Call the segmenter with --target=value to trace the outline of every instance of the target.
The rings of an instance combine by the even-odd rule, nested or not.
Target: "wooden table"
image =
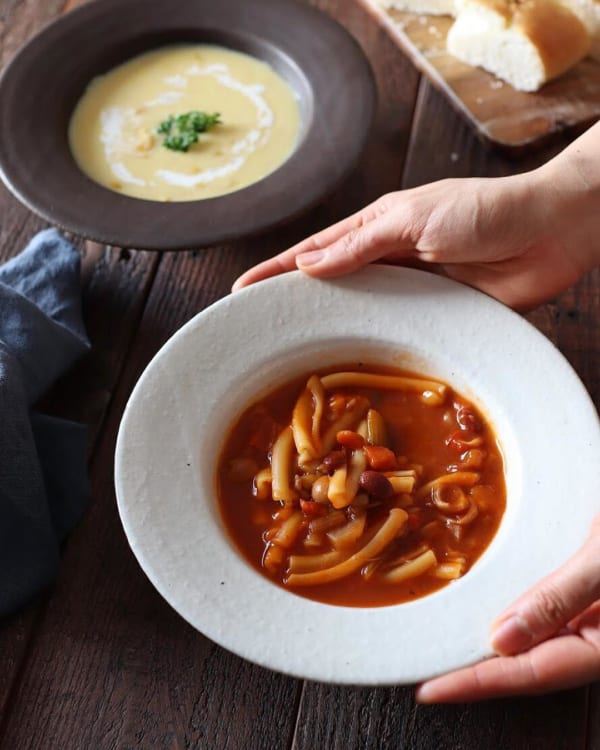
[[[472,705],[416,707],[411,688],[359,689],[303,682],[259,668],[226,652],[192,629],[162,600],[141,571],[126,541],[117,513],[113,484],[113,454],[119,421],[132,387],[154,353],[180,325],[228,292],[232,282],[244,269],[390,190],[413,186],[447,176],[503,175],[524,170],[543,162],[566,142],[518,161],[509,161],[483,147],[445,101],[417,72],[354,0],[310,0],[349,28],[371,59],[379,85],[381,107],[363,163],[331,199],[285,228],[254,240],[192,252],[169,254],[97,246],[73,237],[83,256],[85,317],[94,350],[45,400],[44,408],[58,415],[86,422],[90,428],[89,460],[92,489],[90,510],[65,545],[57,584],[24,610],[0,624],[0,746],[9,750],[162,748],[331,750],[400,748],[466,750],[492,749],[589,750],[600,747],[600,690],[598,685],[538,698],[517,698]],[[561,349],[600,404],[600,277],[596,271],[556,300],[532,313],[529,319]],[[62,0],[0,0],[0,52],[2,64],[43,24],[71,7]],[[0,193],[1,260],[14,255],[43,224],[3,189]],[[398,635],[398,659],[404,645]]]

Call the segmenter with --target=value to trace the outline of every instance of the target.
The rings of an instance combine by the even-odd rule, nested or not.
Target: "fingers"
[[[394,214],[390,213],[351,231],[324,249],[299,254],[296,258],[296,264],[299,269],[308,274],[324,278],[350,273],[370,263],[385,257],[396,259],[413,256],[415,241],[405,230],[406,228]]]
[[[390,197],[384,196],[363,209],[318,233],[306,239],[276,256],[250,269],[237,279],[232,288],[233,292],[251,284],[272,276],[296,269],[296,257],[302,254],[316,252],[328,247],[349,233],[367,224],[388,210]]]
[[[569,688],[596,680],[600,677],[600,573],[597,562],[600,556],[600,514],[594,520],[589,538],[578,553],[516,602],[500,617],[492,631],[492,646],[504,655],[426,682],[417,689],[416,701],[424,703],[471,701],[517,694],[534,694]],[[560,636],[544,640],[559,632]],[[531,649],[524,653],[518,653],[527,648]]]
[[[519,653],[554,635],[566,624],[582,612],[600,597],[600,569],[597,562],[600,554],[600,539],[597,535],[597,523],[594,527],[594,533],[579,552],[560,568],[538,584],[512,605],[492,626],[491,639],[492,646],[497,653],[507,655]]]
[[[245,287],[262,280],[274,276],[296,269],[295,256],[290,249],[251,268],[239,277],[234,283],[232,287],[232,292],[235,292]]]
[[[383,196],[363,209],[297,244],[289,250],[296,256],[302,255],[326,249],[350,233],[363,227],[387,213],[393,200],[393,194]]]
[[[595,634],[595,638],[570,635],[549,640],[539,645],[527,653],[512,657],[497,657],[468,668],[425,682],[416,689],[416,700],[421,703],[458,702],[489,699],[509,695],[531,695],[571,688],[597,680],[600,676],[600,617],[597,611],[587,618],[587,625]]]

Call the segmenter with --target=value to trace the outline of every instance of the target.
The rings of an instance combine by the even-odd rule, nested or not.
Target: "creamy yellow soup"
[[[136,57],[91,82],[75,109],[69,128],[71,150],[80,168],[92,179],[106,187],[132,197],[161,201],[190,201],[226,194],[256,182],[278,168],[293,153],[299,137],[301,119],[298,100],[293,90],[269,65],[243,53],[212,45],[187,44],[161,48]],[[164,136],[156,131],[165,119],[191,111],[219,114],[220,123],[202,133],[187,152],[170,150],[164,146]]]

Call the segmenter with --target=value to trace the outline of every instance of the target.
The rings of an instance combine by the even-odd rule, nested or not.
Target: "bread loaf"
[[[588,31],[578,16],[557,0],[457,0],[457,17],[447,36],[447,48],[450,53],[468,64],[481,67],[511,84],[514,88],[525,91],[536,91],[547,81],[560,75],[574,65],[589,52],[590,42]]]
[[[385,8],[394,8],[419,14],[440,15],[454,15],[455,9],[455,0],[378,0]]]
[[[576,13],[586,26],[590,35],[591,42],[590,55],[600,62],[600,0],[562,0],[572,11]]]

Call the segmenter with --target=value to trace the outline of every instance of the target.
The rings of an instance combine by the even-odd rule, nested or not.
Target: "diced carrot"
[[[336,434],[336,439],[339,444],[349,449],[354,450],[358,449],[364,446],[365,442],[363,436],[358,433],[351,430],[341,430]]]
[[[398,468],[396,456],[391,450],[383,446],[365,446],[364,449],[370,468],[377,471],[392,471]]]
[[[308,500],[300,499],[300,507],[303,512],[308,516],[312,517],[325,515],[328,511],[327,506],[321,503],[312,500]]]

